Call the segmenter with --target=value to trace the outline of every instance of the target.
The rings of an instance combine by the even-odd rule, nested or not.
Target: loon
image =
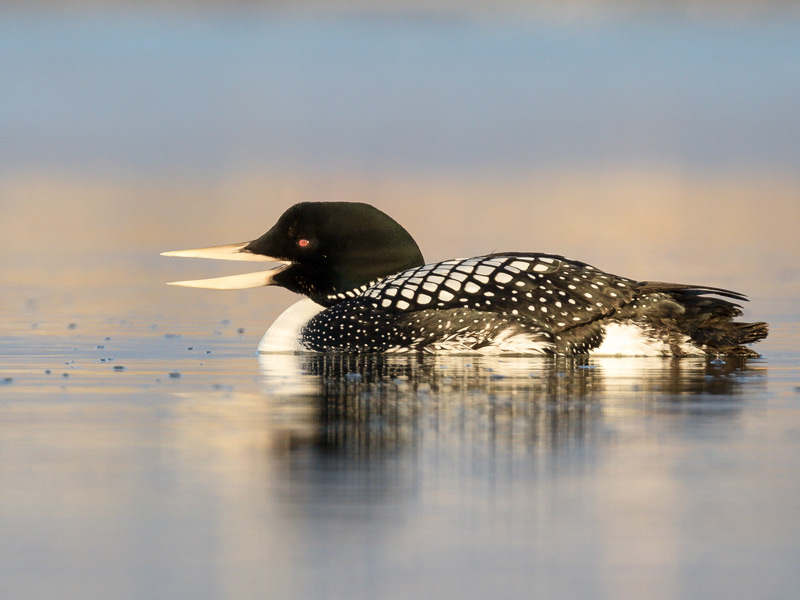
[[[370,204],[345,202],[305,202],[291,206],[268,232],[253,241],[229,245],[161,253],[170,256],[277,262],[277,267],[261,272],[199,280],[171,282],[175,285],[216,289],[237,289],[276,285],[307,297],[286,310],[265,333],[258,351],[477,353],[481,354],[608,355],[696,356],[733,354],[759,356],[745,345],[760,341],[769,333],[765,322],[747,323],[733,321],[743,313],[736,301],[747,301],[741,293],[715,287],[634,280],[604,272],[590,265],[553,254],[526,252],[501,252],[470,258],[426,263],[414,238],[396,221]]]

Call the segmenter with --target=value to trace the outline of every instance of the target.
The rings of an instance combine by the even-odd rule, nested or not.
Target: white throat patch
[[[279,315],[264,335],[258,346],[258,353],[281,352],[297,352],[306,350],[299,343],[301,330],[309,320],[325,308],[308,298],[304,298],[292,305]]]

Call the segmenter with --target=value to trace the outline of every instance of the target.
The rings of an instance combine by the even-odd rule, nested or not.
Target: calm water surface
[[[0,595],[5,598],[305,598],[564,597],[685,597],[792,598],[799,586],[800,535],[798,457],[800,450],[800,373],[796,323],[780,323],[765,359],[724,361],[615,358],[583,360],[520,358],[254,355],[258,332],[239,333],[238,323],[189,314],[172,329],[130,313],[125,319],[79,317],[56,324],[30,306],[9,325],[0,350]]]

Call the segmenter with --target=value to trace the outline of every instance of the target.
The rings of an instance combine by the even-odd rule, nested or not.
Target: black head
[[[368,204],[341,202],[310,202],[295,205],[288,209],[267,233],[245,246],[242,251],[270,257],[292,263],[273,277],[272,283],[305,295],[324,305],[330,305],[338,300],[337,296],[403,270],[423,265],[424,259],[415,241],[407,231],[389,216]]]

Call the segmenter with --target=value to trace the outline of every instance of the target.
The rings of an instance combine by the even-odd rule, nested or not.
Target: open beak
[[[168,285],[212,289],[231,290],[244,289],[272,285],[274,276],[289,266],[290,262],[243,250],[250,242],[242,243],[195,249],[171,251],[161,253],[162,256],[169,256],[244,261],[277,262],[281,264],[275,268],[263,271],[237,275],[195,280],[169,282]]]

